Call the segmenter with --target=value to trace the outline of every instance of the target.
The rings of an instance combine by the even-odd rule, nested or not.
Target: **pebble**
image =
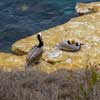
[[[72,59],[70,58],[69,57],[66,61],[66,63],[72,64],[70,63],[72,63]]]
[[[50,58],[50,59],[59,57],[61,53],[62,52],[58,50],[54,50],[50,52],[48,52],[48,58]]]

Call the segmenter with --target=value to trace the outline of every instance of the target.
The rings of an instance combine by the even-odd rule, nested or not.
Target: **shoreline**
[[[99,10],[98,11],[98,12],[93,13],[73,18],[69,21],[64,24],[51,28],[47,30],[42,31],[45,44],[45,52],[41,60],[43,66],[41,68],[41,65],[38,66],[37,69],[38,70],[44,71],[48,73],[56,70],[62,68],[74,70],[82,68],[84,68],[85,67],[87,62],[86,59],[90,59],[92,61],[97,63],[98,66],[99,62],[99,55],[100,55],[98,51],[100,50],[100,44],[99,46],[100,41],[99,36],[100,38],[99,32],[100,34],[100,28],[99,19],[100,15]],[[25,61],[25,56],[23,57],[20,56],[25,55],[33,45],[37,43],[36,36],[37,35],[33,35],[28,37],[27,37],[17,41],[12,45],[12,49],[13,53],[12,54],[6,53],[2,53],[1,51],[0,56],[2,57],[0,60],[0,65],[6,68],[14,69],[13,68],[14,63],[16,65],[17,63],[17,67],[23,69],[23,68]],[[86,46],[83,46],[81,51],[78,52],[73,54],[73,53],[64,52],[56,58],[51,59],[49,58],[48,57],[48,52],[52,53],[53,48],[61,41],[66,39],[70,39],[71,38],[81,42],[86,43]],[[100,8],[99,6],[98,6],[100,2],[97,2],[99,3],[79,4],[79,2],[76,6],[78,12],[83,10],[83,11],[86,10],[86,7],[90,9],[90,7],[94,11],[95,8],[96,10]],[[48,62],[56,63],[53,65]],[[69,62],[69,58],[70,60],[72,62]],[[61,51],[57,51],[58,53]],[[1,59],[4,58],[4,60]],[[13,60],[11,59],[12,57],[13,59]],[[93,8],[91,7],[94,7],[94,9]],[[88,5],[90,4],[90,6]],[[82,5],[82,9],[81,7]],[[96,48],[98,49],[95,49]],[[46,66],[48,67],[45,67]]]

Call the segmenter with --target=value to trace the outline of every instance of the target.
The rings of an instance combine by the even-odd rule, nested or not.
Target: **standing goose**
[[[31,64],[38,64],[41,57],[43,53],[43,46],[44,46],[41,33],[38,33],[37,36],[37,38],[39,42],[39,44],[32,47],[32,48],[28,53],[26,57],[26,62],[25,67],[27,68],[31,66],[33,65]]]
[[[80,43],[73,40],[72,41],[68,40],[64,40],[66,41],[61,42],[58,46],[59,49],[64,51],[73,52],[79,51],[81,49],[81,45],[85,45],[82,43]]]

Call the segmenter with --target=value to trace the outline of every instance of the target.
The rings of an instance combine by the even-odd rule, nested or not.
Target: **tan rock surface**
[[[61,34],[63,31],[63,29],[58,29],[58,27],[55,27],[53,28],[42,32],[43,38],[45,45],[44,43],[45,47],[44,46],[45,50],[50,50],[50,48],[54,47],[59,40],[60,42],[62,37],[63,39],[63,35]],[[36,44],[38,44],[38,42],[36,36],[37,35],[32,35],[34,36],[27,37],[24,39],[22,39],[16,42],[12,45],[12,51],[15,53],[20,55],[25,54],[29,51],[32,47],[33,46]],[[58,37],[57,37],[55,33],[57,33]]]
[[[77,13],[79,13],[81,15],[87,14],[91,13],[100,12],[100,2],[94,2],[90,3],[77,3],[76,8]]]
[[[44,60],[45,64],[40,67],[39,66],[39,70],[46,71],[54,71],[60,68],[75,69],[83,68],[86,66],[87,62],[88,59],[93,61],[97,61],[96,62],[98,66],[100,62],[100,13],[93,13],[95,14],[90,14],[75,18],[72,19],[68,22],[62,25],[60,25],[56,27],[52,28],[48,30],[42,31],[44,43],[45,43],[45,48],[44,46],[45,51],[42,58]],[[57,44],[63,40],[67,39],[71,39],[70,38],[75,40],[78,41],[85,43],[84,47],[83,45],[80,51],[78,52],[73,53],[69,52],[63,52],[54,48]],[[20,53],[26,54],[32,46],[38,42],[36,39],[36,35],[34,35],[20,40],[14,43],[12,47],[13,52],[20,54],[22,54]],[[16,51],[19,50],[18,52]],[[50,66],[47,65],[49,64]]]
[[[4,53],[0,53],[0,68],[4,69],[5,70],[9,71],[13,69],[22,69],[25,63],[25,56],[17,56],[12,54]]]

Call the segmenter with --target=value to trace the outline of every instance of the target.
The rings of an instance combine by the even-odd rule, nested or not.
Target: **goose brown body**
[[[38,33],[37,38],[39,42],[39,44],[32,47],[32,48],[28,53],[26,57],[26,65],[24,66],[28,67],[33,65],[31,64],[37,64],[42,56],[43,52],[43,43],[42,38],[40,34],[39,35]]]
[[[70,43],[70,41],[68,40],[64,40],[66,41],[62,41],[58,46],[59,49],[62,50],[70,52],[75,52],[80,50],[81,49],[81,45],[84,45],[81,43],[76,42],[74,43]]]

